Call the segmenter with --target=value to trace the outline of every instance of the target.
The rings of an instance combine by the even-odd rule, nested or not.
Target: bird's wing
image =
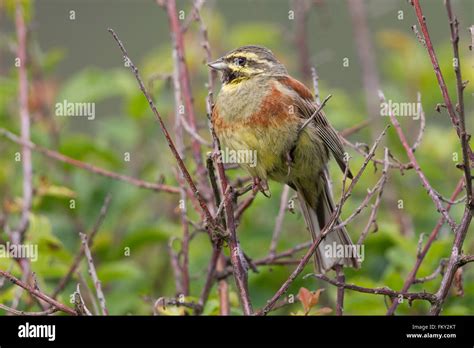
[[[330,150],[342,171],[345,172],[346,168],[346,163],[344,160],[344,149],[341,141],[336,131],[329,123],[322,109],[314,118],[314,122],[318,134],[326,145]],[[283,76],[278,78],[279,81],[288,88],[294,91],[298,94],[297,105],[299,112],[299,116],[305,119],[310,118],[319,106],[315,103],[313,95],[310,90],[299,81],[288,76]],[[350,170],[348,170],[348,177],[353,178],[352,174]]]

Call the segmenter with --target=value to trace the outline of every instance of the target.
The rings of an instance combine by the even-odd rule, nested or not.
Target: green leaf
[[[143,272],[142,272],[140,267],[131,260],[125,260],[121,261],[117,261],[105,263],[98,266],[96,265],[98,276],[101,282],[105,283],[110,282],[116,280],[136,280],[143,276]]]
[[[122,244],[123,247],[129,247],[132,251],[143,246],[154,245],[158,243],[168,241],[169,238],[174,235],[177,230],[175,226],[171,225],[167,228],[161,224],[160,227],[148,226],[143,227],[132,231],[127,235]]]
[[[114,153],[110,147],[102,146],[97,142],[90,138],[84,135],[74,135],[66,138],[62,141],[59,152],[78,160],[88,160],[92,156],[100,159],[116,168],[118,168],[123,162],[119,160],[115,153]],[[92,159],[90,162],[95,163]]]
[[[86,68],[66,82],[57,98],[58,103],[66,100],[69,102],[93,102],[98,101],[115,96],[126,95],[135,90],[131,88],[136,87],[134,83],[133,78],[128,71],[124,69],[120,70],[113,70],[107,71],[94,68]]]

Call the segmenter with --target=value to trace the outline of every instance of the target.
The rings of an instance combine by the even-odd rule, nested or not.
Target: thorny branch
[[[49,304],[56,309],[72,315],[76,315],[75,311],[69,307],[55,300],[44,293],[23,282],[12,275],[8,272],[0,270],[0,277],[4,277],[10,281],[14,284],[24,289],[33,296],[39,299],[44,301]]]

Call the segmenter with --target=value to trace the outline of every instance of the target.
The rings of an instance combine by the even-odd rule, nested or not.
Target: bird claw
[[[259,190],[265,197],[269,198],[271,197],[271,193],[267,183],[265,180],[261,180],[261,179],[257,177],[253,179],[252,191],[255,195]]]

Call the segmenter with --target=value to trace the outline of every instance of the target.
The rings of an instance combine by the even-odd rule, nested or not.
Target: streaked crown
[[[253,76],[264,74],[269,75],[286,75],[287,73],[286,69],[276,58],[270,50],[264,47],[252,45],[240,47],[229,52],[225,55],[217,60],[208,64],[212,68],[222,72],[222,81],[224,84],[229,83],[238,83]]]

